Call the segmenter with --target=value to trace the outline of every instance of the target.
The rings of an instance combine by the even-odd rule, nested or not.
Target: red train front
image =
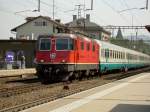
[[[39,36],[38,40],[38,44],[36,55],[37,66],[36,68],[38,76],[42,81],[46,82],[60,80],[67,80],[70,78],[81,78],[85,76],[91,75],[98,71],[98,67],[99,61],[98,57],[99,51],[99,47],[96,42],[86,37],[78,35],[70,34],[54,34],[56,35],[52,35],[46,36],[47,35]]]

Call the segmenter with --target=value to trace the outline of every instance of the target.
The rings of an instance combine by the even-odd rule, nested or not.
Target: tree
[[[116,38],[118,40],[122,40],[123,38],[122,32],[119,26],[118,32]]]

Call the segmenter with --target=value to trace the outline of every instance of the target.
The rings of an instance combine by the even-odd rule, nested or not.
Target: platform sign
[[[6,62],[13,62],[14,60],[14,52],[10,51],[7,51],[6,53],[6,57],[5,58]]]

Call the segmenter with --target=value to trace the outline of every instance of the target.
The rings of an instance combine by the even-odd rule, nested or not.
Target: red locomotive
[[[81,78],[86,75],[86,76],[93,75],[98,71],[99,59],[99,47],[97,43],[91,39],[88,38],[77,34],[64,34],[60,33],[62,34],[47,35],[43,35],[39,36],[38,41],[38,46],[36,54],[37,67],[36,68],[38,76],[42,81],[46,82],[60,80],[67,80],[73,78]]]

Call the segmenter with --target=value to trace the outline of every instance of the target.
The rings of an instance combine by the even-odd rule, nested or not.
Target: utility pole
[[[93,0],[91,0],[91,10],[93,10]]]
[[[40,0],[38,0],[38,12],[40,12]]]
[[[91,8],[87,9],[85,9],[85,11],[92,10],[93,10],[93,0],[91,0]]]
[[[80,4],[79,5],[75,5],[79,8],[77,9],[78,11],[78,19],[81,18],[81,11],[84,10],[80,7],[84,5]]]
[[[53,21],[55,17],[55,1],[53,0]]]
[[[146,0],[146,10],[148,10],[148,0]]]

